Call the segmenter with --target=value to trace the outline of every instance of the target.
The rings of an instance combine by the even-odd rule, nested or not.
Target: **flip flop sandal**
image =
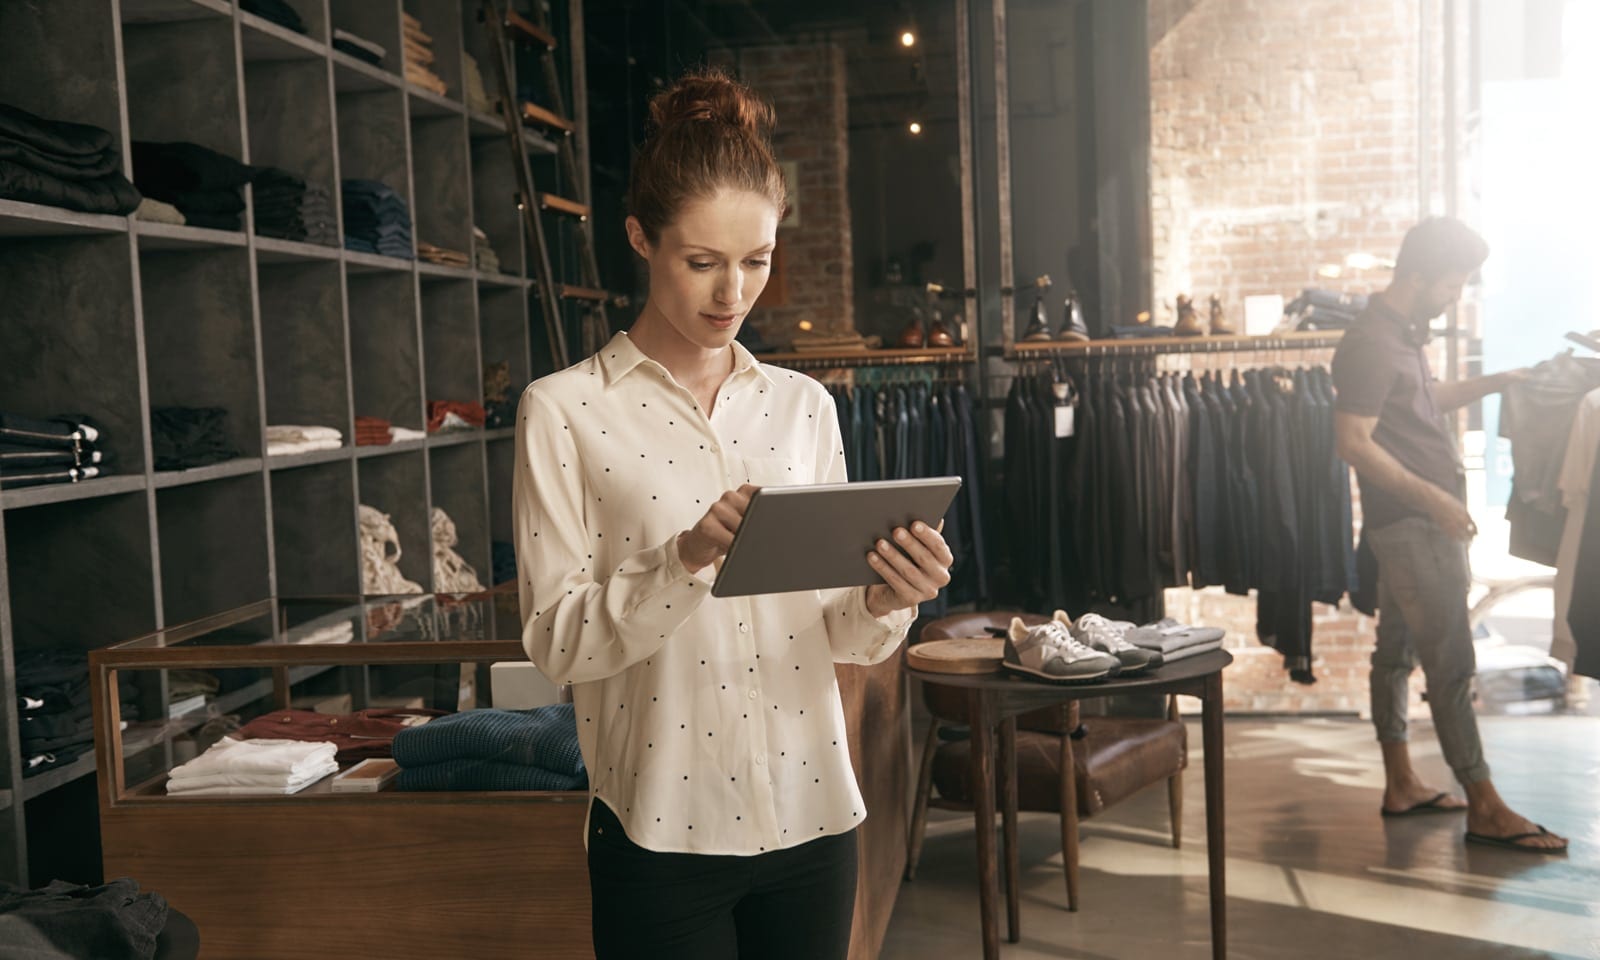
[[[1550,834],[1548,830],[1540,824],[1537,831],[1501,837],[1497,837],[1468,832],[1464,835],[1467,842],[1517,851],[1530,854],[1551,855],[1564,854],[1568,851],[1565,846],[1548,848],[1526,845],[1519,841]]]
[[[1392,811],[1385,808],[1380,808],[1381,816],[1387,818],[1398,818],[1424,815],[1465,813],[1467,808],[1442,806],[1440,802],[1449,798],[1449,793],[1441,792],[1430,799],[1398,811]]]

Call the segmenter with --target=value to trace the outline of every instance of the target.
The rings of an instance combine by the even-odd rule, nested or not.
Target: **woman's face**
[[[710,198],[685,203],[676,220],[661,231],[659,244],[651,246],[636,219],[630,217],[626,223],[632,247],[648,262],[650,270],[650,300],[680,336],[702,349],[713,350],[728,347],[768,281],[779,213],[770,200],[754,192],[723,189]]]

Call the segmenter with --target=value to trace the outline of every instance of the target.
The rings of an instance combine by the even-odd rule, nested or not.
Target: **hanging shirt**
[[[1590,482],[1600,444],[1600,388],[1585,395],[1572,421],[1558,478],[1558,485],[1565,509],[1564,527],[1557,557],[1554,593],[1555,610],[1551,654],[1572,667],[1576,651],[1573,629],[1568,618],[1573,598],[1575,573],[1587,512]]]
[[[912,608],[874,619],[859,588],[731,598],[710,597],[711,570],[691,574],[678,555],[677,535],[693,526],[725,491],[742,486],[843,482],[847,467],[835,407],[825,388],[807,376],[766,367],[735,342],[735,365],[707,418],[690,392],[621,333],[595,356],[528,386],[519,405],[513,492],[524,646],[533,662],[555,683],[571,683],[576,723],[592,792],[613,810],[636,845],[662,852],[750,856],[849,831],[867,816],[851,763],[833,663],[873,664],[894,654],[916,612]]]

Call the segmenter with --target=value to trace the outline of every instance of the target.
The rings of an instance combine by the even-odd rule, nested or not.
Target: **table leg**
[[[998,916],[998,887],[994,822],[995,812],[994,735],[987,695],[980,689],[972,689],[969,693],[969,720],[971,724],[971,773],[979,879],[979,886],[984,960],[999,960]]]
[[[1060,764],[1061,774],[1059,784],[1060,819],[1065,878],[1069,911],[1077,911],[1079,902],[1078,866],[1079,858],[1079,828],[1075,770],[1071,732],[1076,726],[1077,712],[1064,705],[1062,709],[1063,729],[1069,731],[1060,737]]]
[[[1213,950],[1214,960],[1221,960],[1227,956],[1226,933],[1226,858],[1224,820],[1223,695],[1220,671],[1206,678],[1202,714],[1206,819]]]
[[[1016,944],[1020,939],[1020,901],[1019,886],[1020,862],[1017,815],[1018,801],[1018,775],[1016,745],[1016,717],[1007,717],[1000,725],[1001,751],[1001,784],[1003,792],[1002,818],[1005,855],[1005,875],[1008,941]]]

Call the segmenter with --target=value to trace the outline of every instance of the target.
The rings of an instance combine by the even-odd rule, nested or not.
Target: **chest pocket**
[[[742,469],[744,476],[735,478],[739,484],[748,483],[760,486],[783,486],[809,484],[812,479],[812,471],[809,465],[797,460],[785,458],[760,458],[742,457],[738,464],[738,469]]]

